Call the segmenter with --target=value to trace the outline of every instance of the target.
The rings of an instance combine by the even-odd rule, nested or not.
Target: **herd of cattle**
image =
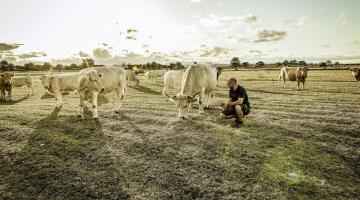
[[[127,88],[127,84],[133,83],[139,87],[140,80],[137,74],[131,70],[125,70],[124,68],[112,66],[113,67],[97,67],[84,69],[76,73],[66,74],[52,74],[39,76],[43,86],[47,92],[55,96],[57,109],[63,107],[62,94],[66,92],[72,92],[76,91],[79,95],[80,107],[77,115],[83,117],[84,106],[86,106],[87,102],[92,104],[93,118],[98,118],[97,107],[98,94],[106,94],[114,91],[116,98],[115,112],[120,112]],[[162,93],[167,99],[177,104],[178,116],[182,118],[187,118],[191,107],[191,102],[199,101],[199,113],[203,112],[204,107],[208,107],[214,91],[217,85],[218,79],[222,69],[211,64],[203,64],[197,63],[187,67],[185,71],[170,70],[166,72],[154,71],[147,71],[144,76],[150,80],[154,80],[158,77],[164,77],[164,87]],[[27,86],[29,90],[29,94],[33,93],[32,77],[30,75],[15,77],[13,73],[5,72],[0,75],[0,81],[1,99],[6,100],[5,92],[8,92],[8,100],[11,101],[12,91],[13,87],[18,87]],[[280,70],[279,80],[283,79],[283,86],[285,89],[285,80],[292,81],[297,81],[297,87],[298,91],[301,82],[304,90],[305,81],[307,77],[308,67],[298,67],[294,68],[284,67]],[[360,82],[360,68],[352,68],[350,70],[356,80]],[[174,90],[176,95],[171,96],[167,93],[171,90]],[[206,95],[207,98],[205,104],[203,103]]]

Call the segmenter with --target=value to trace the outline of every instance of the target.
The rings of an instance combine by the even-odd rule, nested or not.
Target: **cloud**
[[[286,31],[280,31],[270,30],[264,29],[266,30],[259,31],[257,35],[257,39],[253,41],[256,43],[263,42],[273,42],[278,41],[284,39],[287,35]]]
[[[325,48],[329,48],[333,46],[325,44],[324,44],[322,45],[321,46],[321,47]]]
[[[355,40],[353,41],[347,44],[350,44],[348,45],[356,46],[360,45],[360,41],[359,40]]]
[[[136,40],[138,39],[134,36],[126,36],[125,39],[130,40]]]
[[[19,58],[24,59],[38,57],[43,57],[48,55],[44,52],[29,52],[31,53],[26,53],[18,55]]]
[[[81,57],[90,57],[90,55],[82,51],[81,51],[77,54]]]
[[[263,52],[259,50],[249,50],[249,53],[254,54],[263,54]]]
[[[0,43],[0,52],[5,51],[9,51],[17,48],[23,45],[24,44],[10,43]]]
[[[337,21],[342,24],[344,25],[347,24],[348,20],[347,18],[347,14],[346,11],[342,10],[341,10],[338,16]]]
[[[96,58],[108,58],[112,57],[112,56],[108,49],[100,48],[95,48],[93,51],[93,56]]]
[[[243,22],[248,23],[254,23],[258,21],[258,17],[253,14],[249,14],[247,15],[240,18],[242,19],[239,19]]]
[[[190,0],[190,3],[198,3],[202,2],[202,0]]]
[[[216,47],[215,45],[215,47],[203,49],[200,51],[202,51],[200,55],[200,57],[216,57],[222,54],[227,54],[231,51],[230,50],[229,48],[220,47]]]
[[[108,46],[108,44],[106,43],[102,43],[103,46]]]
[[[144,44],[143,43],[142,48],[147,49],[145,48],[149,48],[149,44]]]

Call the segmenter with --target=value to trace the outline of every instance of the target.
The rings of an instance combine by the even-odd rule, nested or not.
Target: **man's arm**
[[[232,102],[230,98],[228,105],[231,106],[239,105],[243,104],[243,102],[244,98],[238,98],[238,100]]]

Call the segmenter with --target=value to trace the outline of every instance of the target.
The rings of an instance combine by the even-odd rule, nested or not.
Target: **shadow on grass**
[[[29,94],[19,99],[15,100],[8,101],[0,100],[0,105],[12,105],[23,101],[28,99],[32,96],[34,96],[34,94],[30,95]]]
[[[0,195],[1,199],[26,199],[30,198],[39,199],[127,199],[130,197],[123,190],[124,179],[116,166],[116,161],[112,158],[111,153],[104,147],[106,141],[100,125],[86,118],[83,121],[75,116],[58,116],[60,109],[55,109],[50,115],[38,121],[35,126],[34,130],[23,150],[10,156],[2,154],[0,156],[0,161],[2,165],[0,172],[3,175],[0,182],[4,187],[0,189]]]
[[[158,91],[150,89],[150,88],[143,86],[135,87],[129,86],[129,87],[134,89],[140,92],[142,92],[154,95],[162,95],[162,93]]]

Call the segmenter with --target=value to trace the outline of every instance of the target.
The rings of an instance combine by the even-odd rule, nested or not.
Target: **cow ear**
[[[1,74],[1,77],[5,77],[5,75],[3,74]]]
[[[49,76],[50,81],[51,80],[55,78],[55,76],[51,75],[53,76]]]
[[[14,73],[11,73],[10,76],[14,77]]]
[[[101,77],[104,75],[102,73],[98,73],[98,76]]]

